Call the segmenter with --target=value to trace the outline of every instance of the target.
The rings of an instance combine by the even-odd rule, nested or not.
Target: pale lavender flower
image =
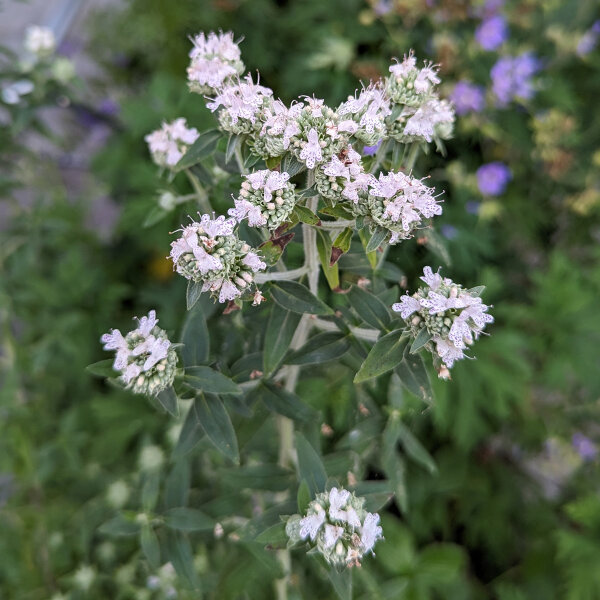
[[[308,133],[307,142],[302,149],[300,153],[299,158],[305,162],[308,169],[313,169],[316,163],[322,161],[323,157],[318,134],[316,129],[312,128]]]
[[[476,30],[475,34],[475,38],[482,48],[489,51],[497,49],[508,37],[508,29],[505,19],[500,15],[493,15],[482,22]]]
[[[451,95],[451,99],[455,107],[457,115],[464,115],[473,112],[481,112],[485,106],[485,93],[483,87],[472,83],[468,81],[464,80],[457,83]]]
[[[326,518],[326,514],[322,507],[319,507],[316,512],[303,518],[300,522],[300,538],[305,539],[308,537],[314,541],[320,529],[324,523]]]
[[[198,139],[199,134],[196,128],[188,128],[185,118],[180,118],[170,123],[163,123],[162,128],[144,136],[147,143],[154,162],[161,167],[174,168],[179,161],[187,151],[190,146]]]
[[[584,461],[590,461],[595,459],[598,453],[598,447],[591,439],[580,432],[575,432],[572,437],[572,446]]]
[[[576,51],[577,55],[581,57],[585,56],[593,51],[597,45],[600,34],[600,20],[597,20],[587,32],[585,32],[578,42]]]
[[[532,77],[540,70],[540,61],[530,53],[525,53],[515,57],[501,57],[491,69],[492,87],[495,96],[500,106],[506,105],[512,98],[526,100],[532,98],[535,90],[533,86]]]
[[[511,171],[503,162],[495,161],[481,166],[476,172],[478,187],[482,194],[492,196],[497,196],[503,194],[512,177]]]
[[[452,106],[448,101],[432,98],[420,106],[414,114],[408,118],[404,131],[404,135],[411,137],[423,138],[426,142],[431,142],[436,135],[442,139],[446,139],[451,136],[452,127],[455,119],[454,111]]]

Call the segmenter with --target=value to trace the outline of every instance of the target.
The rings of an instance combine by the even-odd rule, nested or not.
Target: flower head
[[[36,25],[32,25],[27,28],[25,35],[24,45],[27,51],[33,54],[39,58],[47,57],[54,52],[56,45],[56,40],[53,31],[49,28]]]
[[[364,508],[365,499],[347,490],[334,487],[328,492],[319,493],[309,505],[306,516],[294,515],[287,521],[286,530],[292,544],[306,540],[322,554],[327,562],[337,567],[351,566],[359,566],[363,556],[372,551],[377,541],[382,538],[382,529],[379,525],[379,514],[367,512]]]
[[[508,37],[508,28],[505,19],[500,15],[494,14],[483,21],[475,31],[475,39],[482,48],[489,51],[497,49]]]
[[[170,123],[163,123],[161,128],[145,136],[150,152],[155,163],[160,166],[172,169],[181,159],[187,151],[190,146],[198,139],[199,135],[198,131],[194,128],[188,128],[185,118],[179,118]]]
[[[138,327],[123,336],[118,329],[106,333],[101,338],[105,350],[116,350],[115,360],[113,364],[114,369],[121,372],[121,379],[125,385],[135,393],[155,395],[173,383],[177,361],[177,355],[169,340],[165,331],[157,326],[158,320],[153,309],[148,315],[138,319]]]
[[[478,187],[482,194],[492,196],[497,196],[503,194],[508,184],[512,178],[511,170],[502,162],[495,161],[481,166],[476,172]]]
[[[540,63],[538,59],[530,53],[525,53],[514,57],[506,56],[499,59],[492,68],[490,73],[492,80],[492,89],[500,106],[504,106],[509,103],[511,99],[527,100],[533,97],[535,90],[532,81],[532,77],[540,70]]]
[[[451,96],[457,115],[464,115],[473,112],[481,112],[485,106],[485,93],[482,87],[465,80],[458,82],[454,88]]]
[[[455,361],[465,357],[464,351],[478,338],[487,324],[493,322],[493,317],[487,313],[489,307],[483,303],[479,295],[480,289],[466,290],[448,278],[443,278],[438,272],[434,273],[430,267],[425,267],[422,279],[426,285],[411,295],[406,294],[401,297],[399,302],[393,305],[392,309],[400,314],[409,326],[412,335],[415,339],[425,329],[429,338],[425,346],[433,355],[441,367],[451,368]]]

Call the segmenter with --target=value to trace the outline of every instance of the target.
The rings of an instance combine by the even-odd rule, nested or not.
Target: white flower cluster
[[[433,354],[438,356],[445,367],[451,368],[455,361],[465,358],[464,350],[478,338],[487,323],[492,323],[494,319],[487,311],[489,307],[483,303],[479,295],[481,289],[466,290],[448,278],[442,278],[439,272],[433,273],[431,267],[425,267],[422,279],[426,285],[412,295],[403,295],[399,302],[392,306],[393,310],[400,313],[401,317],[407,322],[415,339],[425,327],[430,339],[426,346]]]
[[[175,376],[177,357],[176,353],[169,340],[165,331],[157,326],[158,321],[155,311],[151,310],[148,315],[138,319],[138,328],[127,333],[125,338],[119,330],[115,329],[100,338],[105,350],[117,350],[113,365],[114,369],[121,372],[121,379],[134,393],[155,395],[171,385]]]
[[[219,124],[223,130],[238,135],[250,133],[257,121],[258,115],[263,105],[267,103],[272,95],[272,90],[253,82],[252,78],[249,73],[244,79],[231,81],[229,85],[221,88],[212,100],[207,103],[207,107],[213,112],[218,111]]]
[[[56,40],[53,31],[49,28],[41,26],[33,25],[27,28],[25,33],[24,46],[27,51],[39,58],[47,57],[53,53],[56,47]]]
[[[350,97],[338,107],[337,113],[341,118],[348,115],[357,123],[358,127],[354,135],[358,139],[367,145],[375,145],[378,141],[387,137],[387,126],[385,120],[391,113],[391,104],[384,91],[380,86],[373,84],[362,90],[358,97]]]
[[[172,242],[170,256],[178,273],[188,279],[202,284],[202,292],[208,291],[222,303],[228,302],[242,295],[254,281],[254,273],[265,269],[266,265],[249,245],[239,239],[235,230],[237,223],[235,219],[221,216],[215,218],[205,214],[200,217],[200,222],[193,222],[183,228],[181,237]]]
[[[415,141],[423,141],[430,142],[434,139],[448,139],[452,134],[455,115],[452,105],[447,100],[440,100],[435,88],[440,82],[436,68],[429,63],[420,69],[416,66],[416,59],[412,53],[404,57],[403,62],[389,67],[390,75],[387,79],[385,85],[386,94],[392,103],[392,112],[397,115],[390,128],[389,136],[402,143],[407,143]]]
[[[400,172],[391,172],[386,174],[381,173],[378,179],[373,178],[369,185],[368,197],[366,201],[360,199],[353,207],[354,211],[357,215],[364,215],[369,216],[371,229],[381,227],[389,231],[390,235],[388,243],[393,244],[412,237],[424,218],[431,218],[442,213],[440,202],[433,194],[434,190],[428,187],[420,180]]]
[[[343,489],[334,488],[327,492],[318,494],[310,504],[305,517],[294,515],[287,520],[286,531],[292,545],[307,539],[323,555],[327,562],[337,567],[351,566],[360,566],[360,561],[365,554],[372,552],[375,544],[382,536],[382,529],[379,525],[380,518],[378,514],[367,512],[364,508],[365,499]]]
[[[188,128],[185,118],[179,118],[171,123],[163,123],[161,128],[145,136],[145,140],[149,147],[150,152],[154,161],[158,166],[173,169],[187,151],[189,147],[198,139],[199,134],[196,128]]]
[[[369,186],[376,180],[374,176],[364,171],[360,155],[350,145],[338,154],[332,156],[330,160],[315,171],[315,178],[316,188],[320,195],[329,200],[334,204],[344,200],[351,201],[356,204],[361,200],[365,201]]]
[[[282,156],[289,149],[292,137],[301,133],[297,120],[304,106],[302,102],[293,102],[289,108],[279,99],[271,100],[263,105],[257,124],[250,134],[249,142],[255,154],[265,159]]]
[[[207,36],[202,32],[192,39],[194,46],[189,54],[191,61],[187,71],[190,90],[202,94],[213,93],[223,87],[227,80],[243,73],[244,68],[239,47],[234,41],[232,32],[222,33],[210,32]]]
[[[294,208],[296,202],[295,185],[289,182],[289,174],[285,172],[279,172],[266,169],[257,171],[245,176],[245,180],[242,184],[238,199],[234,199],[235,207],[227,212],[239,222],[246,218],[250,227],[266,227],[273,230],[287,220]]]

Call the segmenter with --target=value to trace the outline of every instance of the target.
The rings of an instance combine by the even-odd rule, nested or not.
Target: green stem
[[[189,169],[185,169],[185,173],[193,188],[195,193],[195,197],[197,200],[199,205],[202,212],[206,214],[212,214],[212,208],[209,201],[207,192],[203,188],[198,179]]]
[[[411,172],[414,167],[417,158],[420,150],[420,146],[419,143],[413,143],[410,150],[406,164],[404,170],[409,173]]]

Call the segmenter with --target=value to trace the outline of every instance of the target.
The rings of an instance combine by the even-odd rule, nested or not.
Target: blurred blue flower
[[[531,80],[533,75],[540,69],[540,61],[530,53],[524,53],[515,57],[501,57],[492,68],[490,73],[492,80],[492,85],[493,91],[500,105],[506,105],[512,98],[529,99],[534,95],[534,88]]]
[[[589,461],[595,459],[598,453],[598,449],[592,440],[579,431],[572,435],[572,446],[584,461]]]
[[[456,114],[463,115],[472,112],[481,112],[485,106],[485,101],[484,88],[465,80],[457,82],[451,95],[451,99],[455,106]]]
[[[381,145],[382,141],[381,139],[378,143],[372,146],[364,146],[362,153],[365,156],[370,156],[375,155]]]
[[[500,15],[493,15],[493,16],[486,18],[475,31],[475,38],[476,40],[482,48],[489,51],[497,49],[508,37],[508,28],[505,19]]]
[[[458,233],[459,233],[458,229],[454,226],[449,224],[443,224],[440,229],[442,234],[446,239],[451,240],[457,237]]]
[[[477,201],[469,201],[465,203],[465,208],[467,212],[467,213],[475,215],[479,214],[481,203]]]
[[[485,195],[496,196],[501,195],[505,190],[508,183],[512,178],[512,174],[509,168],[502,162],[495,161],[481,166],[476,173],[479,190]]]
[[[595,48],[598,42],[600,35],[600,20],[597,20],[592,26],[579,40],[576,50],[578,56],[582,57],[592,52]]]
[[[380,0],[374,5],[374,10],[375,14],[379,16],[383,16],[391,12],[393,7],[392,0]]]

